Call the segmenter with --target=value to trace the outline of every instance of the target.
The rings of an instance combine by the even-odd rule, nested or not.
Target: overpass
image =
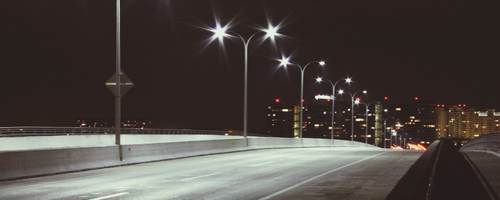
[[[0,140],[1,147],[0,158],[0,199],[91,199],[95,200],[110,199],[386,199],[416,199],[433,191],[434,199],[438,199],[436,195],[441,188],[432,178],[438,179],[446,167],[442,161],[446,156],[441,155],[449,145],[438,141],[426,153],[401,150],[387,150],[357,142],[338,140],[303,138],[277,138],[252,136],[246,140],[227,131],[209,132],[194,130],[175,130],[155,132],[123,134],[123,161],[118,160],[118,147],[112,144],[112,135],[97,131],[78,132],[84,129],[68,131],[52,130],[41,134],[28,127],[15,131],[5,131]],[[499,191],[498,178],[495,168],[499,162],[496,146],[496,136],[471,142],[462,148],[462,154],[467,156],[473,179],[478,181],[474,186],[486,189],[479,196],[495,199]],[[421,183],[422,187],[412,187]]]

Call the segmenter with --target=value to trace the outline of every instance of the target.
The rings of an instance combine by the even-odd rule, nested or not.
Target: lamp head
[[[352,78],[348,77],[346,79],[345,77],[345,81],[347,84],[351,84],[352,82]]]

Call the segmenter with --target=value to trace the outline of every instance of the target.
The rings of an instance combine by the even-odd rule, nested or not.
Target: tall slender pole
[[[246,39],[241,35],[237,34],[241,40],[243,44],[244,48],[244,94],[243,119],[243,135],[246,141],[246,142],[248,146],[248,139],[247,141],[248,131],[248,50],[249,44],[252,39],[255,35],[255,34],[252,35]]]
[[[365,116],[365,124],[366,122],[365,131],[365,144],[369,143],[368,142],[368,127],[369,125],[368,120],[369,108],[369,104],[365,104],[366,108],[365,111],[366,109]]]
[[[302,138],[303,136],[303,110],[304,112],[303,103],[303,94],[304,76],[305,68],[303,69],[301,69],[301,77],[300,94],[300,126],[299,137]]]
[[[352,96],[351,99],[351,141],[354,141],[354,96]]]
[[[335,85],[333,85],[332,88],[332,106],[331,110],[332,108],[331,121],[331,128],[332,126],[331,133],[331,142],[333,145],[334,141],[334,131],[335,127],[334,123],[335,109]]]
[[[383,127],[383,145],[385,149],[386,147],[386,128],[387,130],[386,125],[386,120],[384,120]]]
[[[243,134],[245,139],[247,139],[248,124],[248,118],[247,120],[248,114],[247,116],[248,106],[247,98],[248,94],[248,85],[247,87],[248,81],[248,73],[247,75],[248,69],[248,44],[250,43],[244,41],[244,45],[245,51],[244,49],[245,56],[244,77],[244,117],[243,122],[244,120],[243,127]],[[247,144],[248,146],[248,141]]]
[[[121,9],[120,0],[116,0],[116,48],[115,46],[116,52],[115,62],[116,72],[116,84],[117,92],[115,98],[115,144],[119,146],[119,157],[120,161],[123,160],[121,148],[121,142],[120,138],[121,128],[121,73],[122,75],[121,68],[121,31],[120,33],[121,27],[120,28],[121,20]]]

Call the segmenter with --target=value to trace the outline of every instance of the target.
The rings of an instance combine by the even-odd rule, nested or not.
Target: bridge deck
[[[421,153],[413,152],[396,152],[343,147],[329,148],[273,149],[195,157],[128,166],[34,178],[14,181],[0,182],[0,199],[110,199],[114,198],[127,199],[289,199],[383,199]]]

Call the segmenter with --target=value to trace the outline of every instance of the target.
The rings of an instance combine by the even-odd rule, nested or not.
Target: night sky
[[[275,47],[269,40],[262,43],[256,40],[250,47],[249,85],[250,131],[262,131],[265,127],[266,107],[278,96],[286,103],[298,102],[298,71],[293,68],[286,70],[277,68],[277,59],[282,53],[291,54],[293,62],[304,63],[316,58],[327,58],[328,66],[322,70],[314,66],[306,75],[306,103],[317,93],[328,93],[330,87],[313,83],[313,77],[323,74],[334,80],[350,75],[356,82],[353,88],[369,90],[373,101],[389,95],[395,103],[406,103],[416,96],[437,103],[464,103],[482,108],[500,108],[499,75],[500,32],[498,27],[499,1],[431,0],[353,0],[349,1],[323,0],[308,1],[288,0],[261,1],[255,0],[226,0],[222,1],[186,0],[123,0],[123,69],[136,85],[124,98],[124,118],[129,119],[152,119],[156,127],[173,128],[241,129],[243,94],[243,48],[239,40],[225,40],[225,52],[217,42],[206,46],[205,40],[212,34],[198,27],[215,25],[214,16],[218,16],[224,25],[233,19],[233,30],[248,37],[259,26],[266,26],[268,17],[275,24],[282,22],[284,28],[279,31],[288,37],[277,39]],[[2,0],[0,8],[1,35],[0,78],[0,126],[37,125],[56,126],[73,125],[76,119],[113,119],[114,99],[103,83],[114,73],[114,0]]]

